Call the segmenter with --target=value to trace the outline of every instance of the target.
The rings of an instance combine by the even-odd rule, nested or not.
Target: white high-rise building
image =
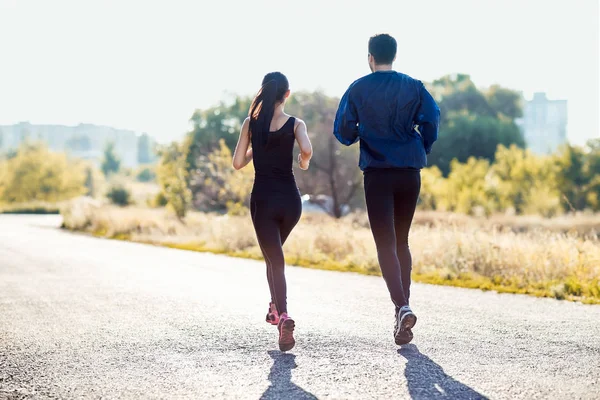
[[[545,93],[535,93],[532,100],[525,102],[524,115],[521,125],[526,143],[528,149],[537,154],[549,154],[555,152],[562,145],[567,143],[567,136],[566,132],[567,122],[567,100],[549,100]]]

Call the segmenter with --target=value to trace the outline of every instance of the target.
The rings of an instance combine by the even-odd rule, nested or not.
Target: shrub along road
[[[289,308],[297,323],[297,347],[285,355],[276,350],[276,329],[263,322],[269,298],[263,263],[259,262],[88,237],[59,230],[60,216],[4,216],[0,217],[0,398],[384,398],[600,398],[600,306],[439,286],[414,284],[412,304],[419,316],[414,343],[399,350],[392,340],[393,313],[382,278],[288,267]]]

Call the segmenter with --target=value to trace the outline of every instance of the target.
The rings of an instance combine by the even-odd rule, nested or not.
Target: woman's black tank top
[[[253,196],[280,194],[292,194],[297,195],[298,191],[293,172],[293,152],[295,140],[294,128],[295,124],[295,117],[290,117],[281,128],[276,131],[266,133],[267,135],[266,145],[261,139],[261,135],[253,134],[251,139],[253,152],[253,160],[255,171],[255,179],[253,191]]]

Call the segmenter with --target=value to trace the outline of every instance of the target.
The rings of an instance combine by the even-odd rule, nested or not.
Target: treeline
[[[430,167],[423,170],[420,208],[486,215],[498,213],[535,214],[550,216],[566,212],[600,209],[600,140],[590,141],[586,147],[565,146],[551,156],[537,156],[526,150],[522,135],[514,120],[523,116],[519,93],[497,86],[484,90],[479,90],[467,75],[446,76],[427,85],[442,109],[442,121],[439,138],[429,159]],[[144,166],[136,171],[123,168],[112,143],[106,146],[100,169],[85,161],[70,158],[64,154],[51,152],[41,143],[24,142],[17,152],[0,155],[0,203],[14,203],[35,201],[57,202],[81,195],[108,196],[114,203],[125,205],[132,201],[126,185],[133,179],[143,182],[157,180],[161,189],[151,206],[169,206],[181,219],[189,209],[236,214],[247,213],[246,207],[253,181],[252,164],[240,172],[231,168],[232,150],[236,144],[241,124],[246,117],[252,99],[245,97],[237,97],[210,108],[196,111],[191,118],[193,127],[184,139],[159,148],[160,159],[157,166]],[[345,147],[340,145],[331,133],[338,100],[320,93],[293,93],[285,111],[306,120],[314,150],[314,157],[309,171],[295,171],[301,193],[311,195],[312,199],[337,218],[350,210],[363,207],[362,172],[357,168],[359,146]]]
[[[525,141],[515,121],[522,116],[521,96],[516,92],[497,86],[484,90],[477,88],[468,75],[444,76],[427,86],[441,107],[442,117],[439,138],[429,159],[430,168],[423,171],[423,186],[421,196],[421,207],[472,214],[489,214],[501,212],[514,212],[520,214],[539,214],[547,216],[569,211],[600,208],[599,155],[600,147],[596,141],[583,148],[566,146],[553,156],[536,156],[525,150]],[[236,143],[241,124],[246,117],[251,100],[243,96],[204,110],[196,110],[191,119],[193,128],[182,142],[162,148],[158,176],[162,187],[161,202],[173,208],[181,218],[189,206],[202,210],[236,213],[244,212],[253,177],[252,167],[237,173],[231,167],[231,153]],[[363,207],[362,176],[357,167],[359,146],[349,148],[339,145],[331,133],[338,100],[319,92],[311,93],[293,93],[285,111],[306,121],[315,152],[310,171],[297,171],[296,175],[299,187],[303,193],[327,199],[330,212],[339,217],[349,208]]]

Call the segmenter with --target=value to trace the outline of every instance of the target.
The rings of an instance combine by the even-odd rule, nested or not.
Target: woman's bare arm
[[[250,149],[250,136],[249,125],[250,119],[246,118],[241,127],[240,134],[233,158],[233,166],[237,171],[243,168],[253,159],[253,152],[251,147]]]
[[[300,148],[300,153],[298,159],[299,164],[301,169],[306,170],[308,169],[310,161],[313,155],[313,151],[311,143],[307,133],[307,128],[305,122],[302,120],[298,119],[294,131],[296,139]]]

